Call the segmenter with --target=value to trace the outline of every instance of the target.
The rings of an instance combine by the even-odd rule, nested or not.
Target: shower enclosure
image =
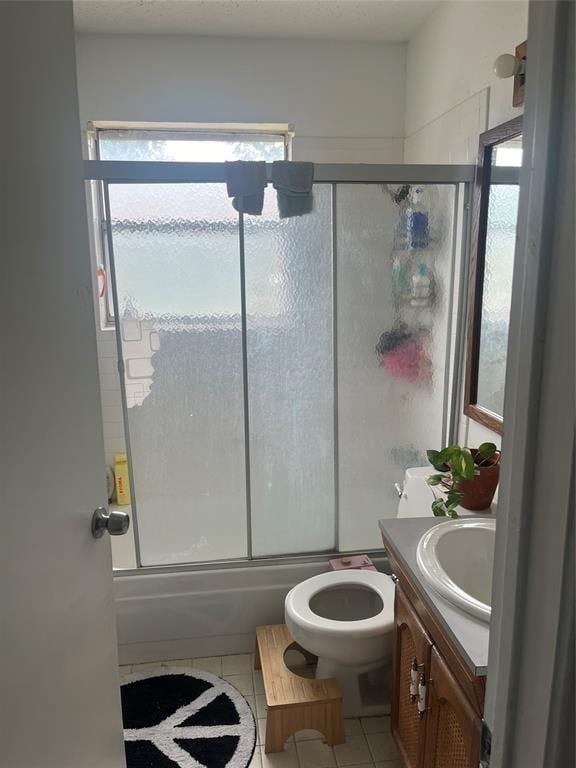
[[[237,214],[226,194],[224,164],[86,161],[86,179],[101,182],[105,209],[131,483],[137,565],[164,566],[231,564],[379,548],[378,519],[396,515],[399,483],[406,467],[426,464],[426,451],[451,438],[456,419],[459,311],[462,251],[466,240],[468,191],[473,169],[463,166],[316,165],[313,213],[281,221],[272,187],[267,188],[262,217]]]

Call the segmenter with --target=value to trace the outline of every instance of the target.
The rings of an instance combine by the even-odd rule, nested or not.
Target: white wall
[[[405,75],[406,44],[322,41],[248,39],[165,36],[80,35],[77,40],[78,73],[81,122],[91,120],[294,123],[296,131],[294,158],[319,162],[400,162],[403,156]]]
[[[407,64],[405,128],[405,163],[476,163],[479,134],[522,113],[522,109],[512,107],[512,79],[500,80],[493,73],[493,60],[502,53],[511,52],[527,37],[528,4],[526,0],[503,2],[456,1],[443,3],[426,22],[408,44]],[[500,436],[462,415],[458,439],[465,444],[474,445],[488,439],[500,445]]]
[[[507,52],[513,53],[516,45],[527,38],[528,0],[465,2],[454,0],[441,4],[408,43],[407,62],[405,128],[407,162],[475,162],[479,133],[518,115],[523,110],[512,107],[512,79],[500,80],[493,73],[493,62],[498,55]]]

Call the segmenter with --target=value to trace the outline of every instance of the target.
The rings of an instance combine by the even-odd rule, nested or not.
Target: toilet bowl
[[[318,657],[316,676],[320,678],[335,677],[339,682],[343,696],[344,717],[355,717],[383,714],[389,711],[389,670],[391,659],[394,622],[394,584],[390,576],[373,571],[350,570],[328,572],[313,577],[295,586],[288,594],[285,601],[285,621],[294,639],[305,649]]]
[[[344,570],[327,572],[311,578],[297,585],[288,593],[285,603],[285,617],[286,623],[295,640],[306,650],[318,656],[317,677],[337,677],[342,691],[344,714],[349,717],[385,714],[389,712],[389,684],[394,626],[394,584],[389,576],[373,571]],[[431,517],[431,491],[425,480],[431,473],[430,466],[406,469],[403,486],[397,486],[399,497],[397,517]],[[378,535],[377,524],[374,520],[376,542]]]

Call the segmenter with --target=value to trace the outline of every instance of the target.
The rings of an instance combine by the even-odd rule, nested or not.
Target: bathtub
[[[128,664],[152,661],[253,652],[256,625],[284,623],[284,597],[294,585],[329,568],[328,557],[301,562],[287,562],[283,564],[247,566],[184,571],[158,572],[114,576],[114,588],[120,663]],[[389,572],[388,561],[381,552],[372,559],[379,571]]]

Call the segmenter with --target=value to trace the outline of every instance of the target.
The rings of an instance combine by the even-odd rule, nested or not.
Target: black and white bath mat
[[[247,701],[231,684],[215,675],[195,669],[165,667],[160,669],[134,673],[124,678],[121,687],[121,695],[127,768],[246,768],[252,760],[256,742],[256,726],[253,714]]]

